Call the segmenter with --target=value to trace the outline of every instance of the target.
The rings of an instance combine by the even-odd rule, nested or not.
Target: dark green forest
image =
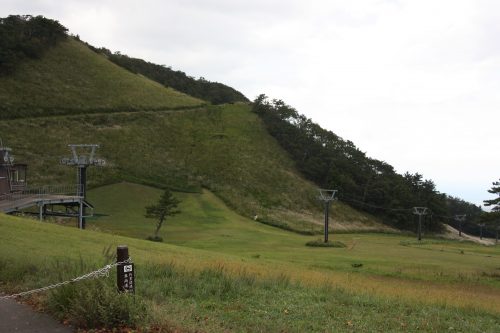
[[[480,207],[437,191],[434,182],[423,178],[422,174],[398,174],[390,164],[367,156],[350,141],[343,139],[332,132],[324,129],[281,100],[270,100],[263,94],[254,99],[252,110],[262,118],[269,132],[290,155],[301,173],[320,187],[338,190],[338,198],[356,208],[381,217],[395,227],[412,230],[415,225],[411,207],[428,207],[431,213],[424,218],[427,230],[439,231],[442,226],[440,222],[449,223],[454,214],[467,214],[471,222],[483,212]]]
[[[104,54],[109,60],[122,67],[134,73],[143,75],[167,87],[170,87],[189,95],[195,97],[211,102],[213,104],[219,104],[241,102],[250,102],[241,92],[221,83],[209,81],[203,78],[196,79],[188,75],[181,71],[177,71],[165,66],[156,64],[140,59],[130,57],[119,52],[112,53],[109,49],[103,48],[96,48],[88,44],[87,45],[93,50],[98,53]]]
[[[0,18],[0,74],[7,74],[12,73],[20,62],[27,58],[40,58],[45,51],[67,37],[67,29],[57,21],[48,19],[42,16],[18,15],[11,15],[4,18]]]

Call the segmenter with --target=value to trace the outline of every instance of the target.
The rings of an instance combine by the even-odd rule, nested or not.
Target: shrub
[[[47,302],[48,309],[61,319],[65,319],[77,327],[90,328],[99,328],[104,327],[108,328],[121,326],[130,327],[136,327],[145,322],[147,313],[145,304],[139,299],[132,294],[122,293],[118,293],[111,279],[109,280],[92,280],[75,284],[64,286],[55,290],[49,294]]]
[[[154,235],[152,236],[148,236],[147,239],[148,240],[156,242],[163,242],[163,238],[159,236],[154,236]]]

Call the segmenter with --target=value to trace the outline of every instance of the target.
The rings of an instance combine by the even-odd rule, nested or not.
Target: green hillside
[[[224,202],[208,190],[204,190],[200,193],[190,193],[176,192],[174,196],[182,201],[179,207],[181,213],[170,218],[160,233],[165,242],[196,247],[209,248],[220,241],[219,237],[227,237],[226,243],[230,242],[230,238],[238,239],[246,244],[252,244],[256,251],[268,246],[262,237],[262,224],[240,215],[227,207]],[[88,198],[96,207],[95,212],[96,216],[88,221],[87,228],[135,238],[145,239],[151,235],[155,221],[145,218],[145,207],[156,203],[162,191],[152,187],[125,182],[99,187],[89,191]],[[323,233],[323,225],[310,223],[309,230],[315,233]],[[280,234],[284,239],[293,235],[276,230],[273,234]],[[74,221],[70,221],[67,225],[74,226]],[[334,225],[333,228],[337,233],[338,225]],[[340,226],[346,228],[348,224]],[[234,251],[240,251],[234,247]],[[233,245],[238,246],[236,241]]]
[[[29,184],[35,186],[73,183],[75,170],[59,165],[60,158],[69,154],[67,145],[73,143],[95,143],[101,146],[98,154],[108,161],[106,169],[91,168],[89,178],[91,187],[125,181],[146,184],[159,188],[168,187],[175,190],[189,192],[201,192],[202,187],[212,191],[232,209],[245,216],[254,218],[261,222],[307,233],[321,232],[313,226],[322,224],[322,210],[317,198],[316,187],[297,172],[295,164],[268,133],[261,119],[244,103],[213,106],[121,68],[75,39],[69,37],[45,51],[40,59],[26,59],[19,63],[13,73],[0,76],[0,133],[4,144],[12,148],[17,161],[29,164]],[[339,230],[388,230],[368,214],[362,214],[341,203],[336,203],[332,215]]]
[[[205,102],[165,87],[158,83],[139,75],[134,74],[110,62],[102,55],[98,55],[81,42],[68,38],[46,52],[42,59],[26,60],[20,64],[14,73],[0,78],[0,119],[18,118],[53,115],[104,112],[168,109],[174,109],[198,106]]]
[[[107,159],[108,167],[89,169],[89,180],[92,187],[126,180],[132,182],[147,184],[160,188],[166,186],[179,191],[198,192],[203,188],[210,189],[233,209],[247,217],[257,216],[260,221],[271,223],[281,223],[306,232],[312,232],[311,223],[322,224],[321,204],[316,200],[316,187],[302,179],[294,168],[293,163],[266,131],[257,115],[253,114],[245,104],[198,108],[194,110],[164,112],[146,111],[55,117],[43,117],[0,121],[0,132],[5,143],[14,148],[15,159],[29,164],[29,180],[32,185],[44,185],[74,182],[75,170],[58,164],[60,157],[70,154],[66,144],[87,142],[101,144],[99,155]],[[379,230],[385,228],[368,216],[361,214],[341,203],[335,203],[332,216],[342,230]],[[43,141],[39,134],[43,129]]]
[[[249,100],[241,93],[233,88],[217,82],[211,82],[203,78],[195,79],[181,71],[175,70],[169,67],[148,62],[141,59],[130,57],[119,52],[112,53],[111,51],[105,48],[98,48],[88,45],[91,49],[106,56],[112,62],[134,73],[141,74],[168,87],[170,87],[187,94],[204,100],[209,101],[213,104],[220,104],[240,102],[249,102]]]

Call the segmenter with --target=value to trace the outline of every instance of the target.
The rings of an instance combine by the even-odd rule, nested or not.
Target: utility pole
[[[460,215],[455,215],[454,218],[458,223],[459,225],[459,234],[460,238],[462,236],[462,232],[463,222],[464,222],[466,218],[466,214],[462,214]]]
[[[326,243],[328,242],[329,226],[329,209],[331,202],[335,200],[335,196],[337,192],[337,190],[322,189],[319,189],[319,200],[323,201],[324,203],[324,242]]]
[[[428,209],[427,207],[413,207],[413,214],[414,214],[419,216],[418,227],[418,241],[421,241],[422,227],[422,216],[427,215],[429,210]]]
[[[79,210],[79,216],[78,227],[81,229],[85,229],[86,222],[85,217],[86,209],[84,203],[86,199],[87,176],[86,172],[88,166],[104,166],[106,162],[102,159],[95,157],[95,152],[99,145],[95,144],[70,144],[68,146],[72,153],[72,157],[61,158],[61,164],[71,166],[77,166],[77,183],[78,187],[77,191],[77,195],[81,198]]]

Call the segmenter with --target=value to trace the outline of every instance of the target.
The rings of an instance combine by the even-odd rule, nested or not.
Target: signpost
[[[135,278],[134,274],[135,272],[133,263],[127,261],[130,259],[128,251],[128,247],[125,245],[121,245],[117,247],[117,262],[121,263],[117,265],[117,287],[119,292],[135,293]]]

